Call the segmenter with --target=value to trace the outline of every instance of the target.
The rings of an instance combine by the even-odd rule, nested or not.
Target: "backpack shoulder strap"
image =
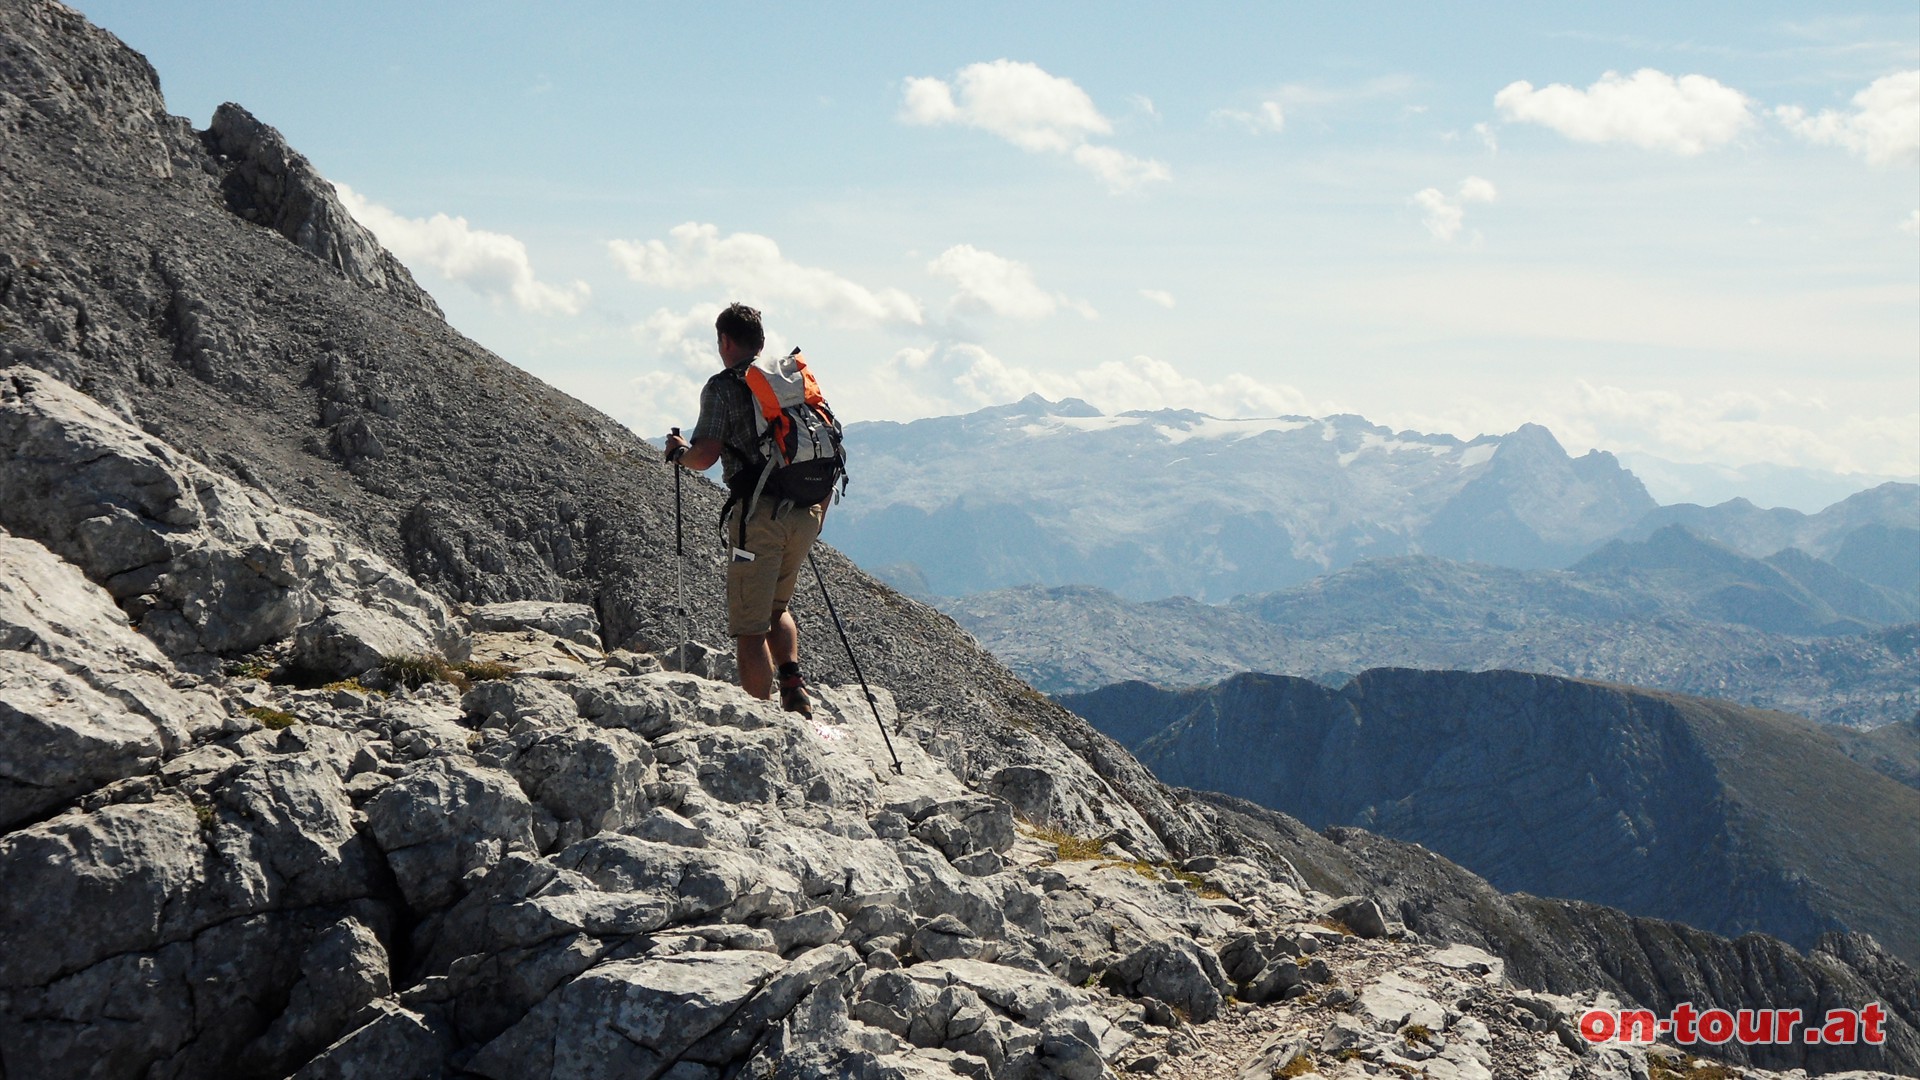
[[[755,397],[745,381],[743,369],[750,365],[741,365],[740,367],[724,369],[709,377],[708,386],[716,386],[722,394],[741,394],[750,401]],[[757,469],[762,462],[763,455],[750,445],[743,446],[722,438],[722,452],[732,455],[743,469],[750,468]]]

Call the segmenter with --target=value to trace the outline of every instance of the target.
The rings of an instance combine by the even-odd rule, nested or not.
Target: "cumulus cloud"
[[[712,302],[696,304],[684,311],[661,308],[629,328],[630,335],[643,351],[662,361],[676,361],[691,372],[709,374],[718,368],[714,322],[724,305]],[[777,330],[770,328],[766,331],[765,355],[783,354],[789,347],[784,337]]]
[[[1115,360],[1069,372],[1046,372],[1008,363],[972,343],[947,343],[930,349],[904,349],[882,365],[882,377],[892,395],[891,405],[906,412],[946,412],[1013,401],[1035,392],[1051,399],[1078,397],[1109,413],[1170,408],[1190,409],[1225,418],[1302,414],[1310,409],[1306,397],[1289,385],[1265,382],[1237,373],[1212,382],[1187,376],[1165,361],[1145,356]]]
[[[1879,417],[1853,416],[1820,425],[1821,403],[1783,389],[1769,392],[1729,391],[1702,397],[1661,390],[1631,390],[1579,381],[1571,398],[1560,405],[1563,425],[1576,443],[1643,450],[1680,461],[1714,461],[1732,464],[1778,462],[1849,472],[1911,473],[1920,456],[1920,411]]]
[[[448,280],[459,282],[494,300],[509,300],[524,311],[541,314],[578,315],[590,298],[590,287],[583,280],[560,286],[537,280],[524,243],[511,235],[472,228],[465,218],[438,213],[429,218],[409,218],[366,198],[346,184],[335,183],[336,191],[347,210],[402,262],[413,268],[430,267]]]
[[[1255,133],[1277,133],[1285,128],[1285,114],[1282,104],[1276,101],[1264,101],[1255,110],[1219,109],[1212,114],[1213,119],[1240,125]]]
[[[1527,81],[1517,81],[1498,91],[1493,102],[1506,120],[1541,124],[1577,141],[1596,143],[1624,142],[1650,149],[1693,155],[1729,142],[1755,123],[1752,101],[1747,96],[1704,75],[1692,74],[1677,78],[1654,69],[1642,69],[1627,77],[1611,71],[1583,91],[1561,83],[1537,89]]]
[[[656,370],[643,373],[629,381],[630,397],[623,419],[632,430],[657,441],[674,426],[687,427],[692,424],[698,413],[700,391],[704,381],[678,372]]]
[[[1114,127],[1073,80],[1051,74],[1034,64],[1003,59],[972,64],[960,70],[951,83],[938,78],[917,77],[905,79],[900,121],[921,126],[960,125],[987,131],[1029,152],[1065,155],[1103,180],[1113,192],[1127,191],[1152,182],[1170,179],[1170,170],[1161,162],[1134,157],[1115,148],[1090,142],[1091,137],[1110,135]]]
[[[697,416],[699,391],[708,377],[720,369],[713,322],[723,307],[722,303],[698,303],[683,311],[662,308],[627,329],[643,356],[652,358],[657,366],[628,381],[630,393],[620,417],[634,430],[649,438],[675,425],[690,426]],[[765,355],[783,355],[792,345],[776,330],[768,329]]]
[[[1043,290],[1037,283],[1030,266],[965,244],[949,248],[926,266],[929,273],[953,281],[959,289],[954,299],[956,307],[1024,319],[1043,318],[1064,307],[1092,319],[1096,314],[1089,304]]]
[[[1813,143],[1839,146],[1871,163],[1881,165],[1920,159],[1920,69],[1881,77],[1853,96],[1850,111],[1823,110],[1815,115],[1798,106],[1776,107],[1774,114],[1794,135]]]
[[[690,369],[699,370],[716,362],[714,321],[724,306],[718,303],[697,304],[683,313],[661,307],[631,329],[631,333],[637,343],[656,357],[678,360]]]
[[[924,319],[919,301],[897,288],[870,289],[822,268],[804,266],[785,257],[770,237],[741,232],[722,236],[716,225],[689,222],[672,228],[666,240],[610,241],[607,247],[615,263],[632,281],[681,290],[718,286],[759,306],[782,304],[815,312],[842,326],[919,325]]]
[[[1464,395],[1434,410],[1414,410],[1373,417],[1391,426],[1463,434],[1509,431],[1528,420],[1548,427],[1571,453],[1590,447],[1647,454],[1678,462],[1711,462],[1731,466],[1770,463],[1852,473],[1912,476],[1920,466],[1920,411],[1892,409],[1879,416],[1829,408],[1817,395],[1784,387],[1702,392],[1681,388],[1624,387],[1580,380],[1552,388],[1532,388],[1523,395],[1497,401]]]
[[[1470,176],[1462,182],[1456,196],[1449,197],[1437,188],[1428,188],[1416,193],[1411,200],[1424,211],[1423,224],[1438,241],[1450,243],[1458,238],[1463,229],[1466,204],[1477,202],[1491,203],[1497,199],[1497,191],[1492,183],[1482,178]]]
[[[1151,302],[1164,308],[1171,309],[1176,306],[1176,299],[1169,291],[1143,288],[1139,290],[1139,295]]]

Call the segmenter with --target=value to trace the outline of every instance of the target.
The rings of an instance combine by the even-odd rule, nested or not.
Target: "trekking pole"
[[[692,631],[689,611],[686,604],[684,590],[684,560],[682,494],[682,469],[677,460],[669,463],[674,470],[675,484],[676,565],[676,610],[681,617],[689,639]],[[680,428],[673,427],[670,434],[676,437],[680,435]]]
[[[905,775],[902,763],[895,752],[887,731],[878,711],[876,698],[867,683],[840,618],[828,592],[813,552],[809,548],[808,559],[828,610],[865,696],[892,760],[892,766],[896,774]]]

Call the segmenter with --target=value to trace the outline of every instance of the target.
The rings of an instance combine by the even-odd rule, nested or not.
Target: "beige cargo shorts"
[[[788,507],[776,517],[774,504],[762,501],[746,524],[744,548],[755,556],[750,562],[735,557],[728,564],[727,587],[729,634],[735,637],[769,634],[774,619],[787,609],[796,586],[798,573],[820,531],[825,510],[821,506]],[[726,529],[729,546],[739,537],[738,527],[730,521]]]

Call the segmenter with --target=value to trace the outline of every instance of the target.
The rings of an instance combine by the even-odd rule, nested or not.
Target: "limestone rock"
[[[36,542],[0,534],[0,708],[9,718],[0,724],[0,827],[11,825],[103,784],[147,770],[164,754],[180,753],[195,739],[242,726],[203,691],[175,689],[178,673],[152,642],[129,629],[124,616],[101,589]]]
[[[468,658],[477,662],[498,663],[523,674],[549,678],[571,678],[586,674],[603,659],[597,651],[536,628],[527,628],[508,631],[477,631],[472,635]]]
[[[1338,921],[1363,938],[1377,938],[1388,934],[1388,926],[1379,905],[1369,898],[1361,896],[1348,896],[1331,901],[1321,906],[1320,911],[1324,917]]]
[[[421,1014],[386,1001],[377,1001],[371,1006],[372,1018],[334,1043],[293,1074],[293,1080],[439,1080],[449,1074],[445,1061],[452,1041],[442,1027]]]
[[[1178,937],[1167,937],[1149,942],[1125,957],[1108,971],[1107,977],[1129,995],[1154,998],[1178,1009],[1194,1022],[1204,1023],[1218,1015],[1227,988],[1225,976],[1217,956],[1189,939]]]
[[[15,366],[0,372],[0,443],[12,462],[0,476],[0,525],[45,544],[106,589],[149,637],[177,659],[241,653],[285,637],[316,618],[356,611],[409,626],[423,645],[456,658],[464,654],[465,637],[446,605],[385,561],[348,540],[337,528],[312,515],[279,506],[261,492],[210,470],[133,427],[90,398],[35,370]]]
[[[514,1027],[484,1047],[466,1068],[494,1080],[523,1080],[530,1077],[615,1078],[659,1075],[727,1021],[784,965],[778,958],[761,952],[721,952],[618,961],[598,965],[567,984]]]
[[[207,147],[224,162],[225,176],[221,186],[229,207],[242,218],[275,231],[348,278],[363,285],[390,292],[438,317],[442,312],[410,274],[341,203],[333,185],[319,175],[305,157],[292,149],[277,130],[260,122],[243,108],[229,101],[218,108],[204,137]]]
[[[107,783],[154,768],[163,746],[153,724],[43,660],[26,653],[0,651],[0,828],[11,827]]]
[[[536,677],[518,676],[508,679],[490,679],[475,683],[462,700],[462,709],[478,723],[489,723],[497,716],[501,727],[552,728],[572,722],[578,714],[578,707],[573,698],[547,681]]]
[[[446,756],[421,762],[375,796],[365,808],[369,832],[381,848],[408,903],[420,912],[444,906],[464,891],[463,880],[468,873],[490,867],[510,852],[535,850],[532,807],[512,775]]]
[[[534,629],[597,652],[604,651],[597,614],[589,605],[542,601],[518,601],[485,605],[473,610],[467,618],[474,631],[483,632],[510,632]]]

